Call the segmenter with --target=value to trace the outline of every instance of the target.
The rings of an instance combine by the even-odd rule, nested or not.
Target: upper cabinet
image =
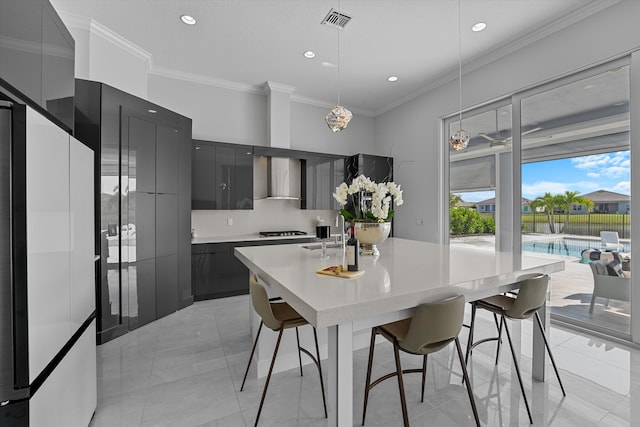
[[[306,194],[302,208],[321,210],[335,210],[340,208],[333,196],[336,187],[342,183],[344,179],[344,172],[345,162],[344,158],[328,157],[319,155],[308,156],[306,160],[306,178]]]
[[[364,154],[357,154],[346,158],[345,163],[345,171],[344,178],[347,183],[351,183],[353,179],[360,175],[364,175],[378,183],[393,181],[393,157],[387,157]]]
[[[192,146],[192,210],[232,210],[253,209],[253,147],[199,140],[194,140]]]
[[[74,125],[74,99],[75,85],[74,81],[75,43],[71,35],[50,3],[46,0],[2,0],[0,4],[0,65],[0,78],[45,110],[70,130]]]

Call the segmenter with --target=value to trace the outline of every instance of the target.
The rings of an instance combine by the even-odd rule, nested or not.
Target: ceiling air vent
[[[352,18],[344,13],[336,10],[332,8],[322,21],[321,24],[337,29],[342,30],[346,25]]]

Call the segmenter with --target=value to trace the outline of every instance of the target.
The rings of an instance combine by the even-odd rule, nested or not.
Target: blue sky
[[[532,200],[548,191],[552,194],[560,194],[566,191],[577,191],[581,194],[586,194],[600,189],[628,195],[630,194],[630,151],[625,151],[616,152],[526,164],[522,165],[522,197]],[[460,193],[464,201],[471,202],[478,202],[495,196],[493,190],[484,192]]]

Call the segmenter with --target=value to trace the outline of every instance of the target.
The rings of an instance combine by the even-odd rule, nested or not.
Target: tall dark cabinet
[[[97,253],[101,253],[101,262],[97,270],[98,342],[102,343],[191,304],[193,300],[191,279],[191,120],[159,106],[101,83],[76,79],[75,120],[76,137],[94,148],[96,175],[96,217]]]

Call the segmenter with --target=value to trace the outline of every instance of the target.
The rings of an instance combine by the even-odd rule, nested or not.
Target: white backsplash
[[[339,211],[331,210],[305,210],[299,208],[301,202],[293,200],[281,200],[262,199],[254,201],[254,210],[198,210],[192,211],[192,227],[198,237],[211,237],[238,236],[252,234],[256,234],[260,231],[272,231],[295,230],[305,231],[311,235],[315,235],[316,220],[318,216],[325,221],[325,225],[331,225],[331,233],[339,233],[334,224]],[[228,225],[230,221],[233,225]]]

